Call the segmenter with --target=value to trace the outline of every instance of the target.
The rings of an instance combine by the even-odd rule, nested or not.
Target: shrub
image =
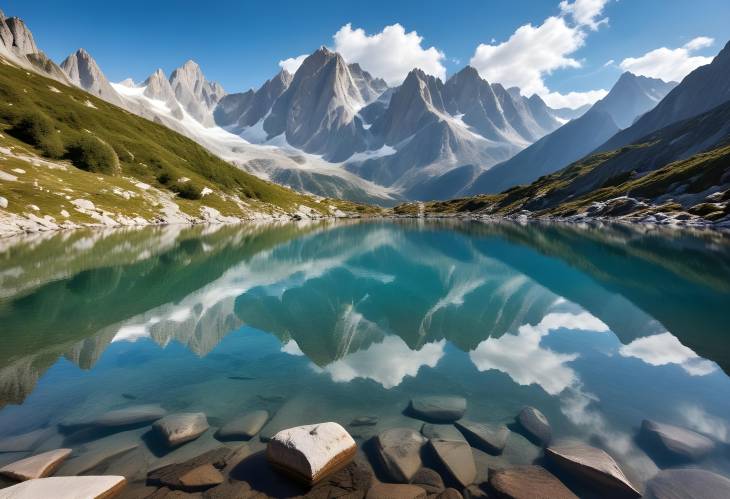
[[[170,187],[172,191],[177,193],[181,198],[193,200],[199,200],[202,196],[202,192],[200,188],[188,180],[187,182],[177,182]]]
[[[63,156],[64,150],[60,135],[56,130],[54,123],[49,117],[40,111],[36,110],[30,110],[21,113],[16,119],[14,126],[8,131],[11,135],[39,149],[43,155],[53,158],[59,158]]]
[[[69,146],[67,156],[76,167],[87,171],[108,174],[115,174],[119,167],[119,160],[112,147],[95,137],[85,135],[80,137]]]
[[[171,175],[168,171],[164,170],[158,174],[156,178],[158,182],[162,185],[166,185],[170,183],[172,179]]]

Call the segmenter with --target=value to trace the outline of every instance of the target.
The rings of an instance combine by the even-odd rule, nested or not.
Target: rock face
[[[715,446],[714,442],[708,438],[691,430],[667,424],[660,423],[649,420],[643,420],[640,432],[640,437],[646,441],[649,445],[655,446],[668,453],[675,459],[687,461],[696,461],[701,459],[706,456],[714,450]]]
[[[258,434],[261,429],[267,421],[269,417],[268,411],[264,410],[257,410],[238,417],[229,422],[219,429],[215,436],[222,439],[249,439]]]
[[[243,93],[228,94],[220,100],[214,111],[214,118],[216,123],[222,126],[233,126],[237,128],[243,128],[253,126],[265,117],[278,97],[288,88],[291,83],[293,76],[284,69],[273,78],[267,81],[256,91],[250,90]]]
[[[88,52],[82,48],[70,55],[61,63],[61,67],[68,77],[71,82],[95,96],[118,106],[123,106],[122,99],[112,86],[96,62]]]
[[[278,432],[267,445],[267,459],[271,465],[280,470],[307,484],[313,484],[348,464],[355,455],[357,448],[354,440],[341,425],[333,422],[327,422],[318,424],[295,427]]]
[[[537,443],[544,446],[549,444],[552,438],[552,430],[549,422],[542,412],[533,407],[527,406],[518,415],[517,420],[520,425],[525,431],[529,437]]]
[[[7,18],[0,11],[0,54],[19,65],[31,69],[44,75],[67,84],[68,80],[62,69],[39,49],[30,30],[22,20],[16,17]]]
[[[414,415],[425,420],[436,422],[452,422],[461,418],[464,414],[466,410],[466,401],[463,397],[449,396],[428,396],[411,399],[409,409]]]
[[[466,438],[470,444],[489,453],[498,455],[502,453],[506,444],[510,431],[505,425],[492,425],[470,421],[463,418],[455,423],[456,426]]]
[[[629,497],[640,497],[641,495],[631,483],[617,463],[609,454],[602,450],[579,442],[568,442],[546,448],[546,456],[558,466],[582,481],[600,490],[610,491],[614,494]]]
[[[165,416],[166,412],[163,408],[155,404],[141,405],[126,407],[121,409],[110,411],[97,418],[94,422],[95,425],[106,427],[115,427],[128,426],[153,422]]]
[[[169,446],[177,446],[197,438],[209,428],[208,422],[204,413],[180,413],[166,416],[154,423],[153,427],[165,440]]]
[[[376,440],[376,447],[381,461],[390,479],[399,482],[409,482],[422,466],[421,450],[427,439],[417,431],[409,428],[391,428],[379,434]]]
[[[492,488],[502,497],[508,499],[577,499],[576,495],[571,492],[561,481],[541,466],[525,466],[489,472],[489,482]]]
[[[103,476],[54,477],[29,480],[5,489],[0,490],[0,498],[15,499],[36,499],[43,498],[66,499],[106,499],[114,497],[125,487],[126,481],[123,476]]]
[[[217,83],[208,81],[204,76],[199,65],[191,60],[189,60],[172,72],[169,81],[171,87],[178,102],[194,119],[206,126],[214,126],[213,110],[219,101],[225,94],[223,87]]]
[[[668,469],[660,472],[647,483],[644,498],[649,499],[693,499],[697,498],[708,499],[725,499],[730,497],[730,479],[708,471],[697,469]]]
[[[426,499],[426,491],[420,487],[415,485],[403,484],[395,484],[379,483],[372,486],[367,492],[366,499]]]
[[[35,455],[10,464],[0,469],[1,474],[20,481],[46,477],[52,474],[73,451],[70,449],[58,449]]]

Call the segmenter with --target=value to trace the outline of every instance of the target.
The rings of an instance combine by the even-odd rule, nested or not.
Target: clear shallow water
[[[544,411],[557,438],[578,438],[609,451],[639,485],[668,464],[636,443],[637,430],[645,418],[691,428],[716,438],[720,450],[696,465],[730,476],[730,350],[728,312],[730,301],[730,241],[721,235],[611,228],[467,223],[369,222],[365,223],[191,228],[171,227],[129,231],[64,233],[0,241],[0,437],[50,427],[38,449],[70,445],[81,453],[109,433],[70,435],[57,427],[129,405],[159,403],[169,411],[205,411],[213,428],[248,410],[266,408],[291,426],[333,419],[346,426],[357,416],[379,416],[376,427],[348,427],[360,444],[387,427],[421,425],[402,413],[411,397],[443,393],[465,396],[470,420],[510,423],[525,404]],[[170,455],[158,449],[138,448],[132,467],[129,458],[107,461],[104,471],[142,479],[147,468],[219,445],[210,433]],[[516,434],[501,458],[477,455],[481,475],[488,465],[524,464],[539,459],[539,450]],[[0,464],[20,458],[20,453],[0,453]]]

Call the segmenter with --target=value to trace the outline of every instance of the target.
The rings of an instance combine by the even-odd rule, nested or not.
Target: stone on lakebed
[[[0,474],[11,478],[15,480],[21,481],[46,477],[52,474],[56,471],[66,458],[71,454],[72,449],[63,449],[53,450],[32,456],[9,464],[0,469]]]
[[[104,427],[114,427],[129,426],[153,422],[165,416],[166,412],[163,408],[155,404],[149,404],[145,405],[136,405],[110,411],[93,420],[93,424]]]
[[[730,495],[730,479],[712,472],[698,469],[668,469],[660,472],[647,483],[645,498],[650,499],[693,499],[697,498],[708,499],[727,499]]]
[[[680,427],[648,420],[643,420],[641,428],[640,437],[650,444],[659,447],[676,459],[691,461],[696,461],[701,459],[713,451],[715,447],[715,443],[710,439],[696,432]]]
[[[0,490],[0,499],[37,499],[42,498],[65,499],[109,499],[118,494],[126,486],[126,479],[122,476],[104,475],[106,476],[89,476],[53,477],[28,480],[7,488]]]
[[[205,413],[199,412],[197,413],[181,413],[168,415],[158,420],[153,424],[153,428],[161,435],[170,447],[177,446],[197,438],[209,428]]]
[[[281,471],[306,484],[313,484],[348,464],[355,455],[357,448],[354,440],[342,426],[334,422],[327,422],[316,424],[300,426],[283,430],[274,435],[267,445],[266,457],[270,464]]]
[[[546,456],[562,469],[573,476],[596,489],[605,491],[617,496],[632,497],[640,497],[641,495],[626,476],[618,464],[609,454],[602,450],[579,442],[565,442],[546,448]]]
[[[376,448],[381,461],[390,479],[397,482],[409,482],[422,466],[421,450],[427,439],[419,432],[410,428],[391,428],[380,433],[376,439]]]
[[[494,471],[490,470],[489,481],[492,488],[502,497],[513,499],[532,499],[539,498],[562,499],[577,499],[576,495],[570,490],[557,478],[542,467],[530,465]]]
[[[400,484],[378,483],[369,488],[365,499],[426,499],[426,491],[419,486],[408,484]]]
[[[425,396],[415,398],[410,401],[410,410],[415,416],[429,421],[438,422],[452,422],[458,420],[464,415],[467,405],[466,399],[458,396]]]
[[[217,438],[230,440],[237,439],[250,439],[256,435],[266,423],[269,418],[269,413],[265,410],[258,410],[247,413],[235,418],[220,428],[216,434]]]
[[[479,423],[463,419],[456,422],[455,425],[472,445],[491,454],[502,454],[510,431],[505,425],[491,425],[484,423]]]
[[[522,409],[517,418],[518,422],[532,440],[541,445],[548,445],[552,438],[552,430],[548,420],[541,411],[531,406],[527,406]]]

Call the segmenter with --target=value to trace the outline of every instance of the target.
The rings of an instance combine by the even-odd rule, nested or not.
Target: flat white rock
[[[317,424],[300,426],[283,430],[275,434],[267,446],[267,459],[273,466],[282,470],[303,481],[314,484],[328,474],[339,469],[350,461],[356,453],[356,446],[355,442],[348,432],[340,425],[334,421]]]
[[[50,451],[35,455],[15,462],[7,465],[0,469],[1,474],[20,481],[46,477],[53,473],[71,453],[72,449],[63,448]]]
[[[126,484],[125,478],[121,476],[77,476],[75,477],[52,477],[29,480],[7,488],[0,490],[0,499],[39,499],[43,498],[64,499],[106,499],[111,498],[121,491]]]

